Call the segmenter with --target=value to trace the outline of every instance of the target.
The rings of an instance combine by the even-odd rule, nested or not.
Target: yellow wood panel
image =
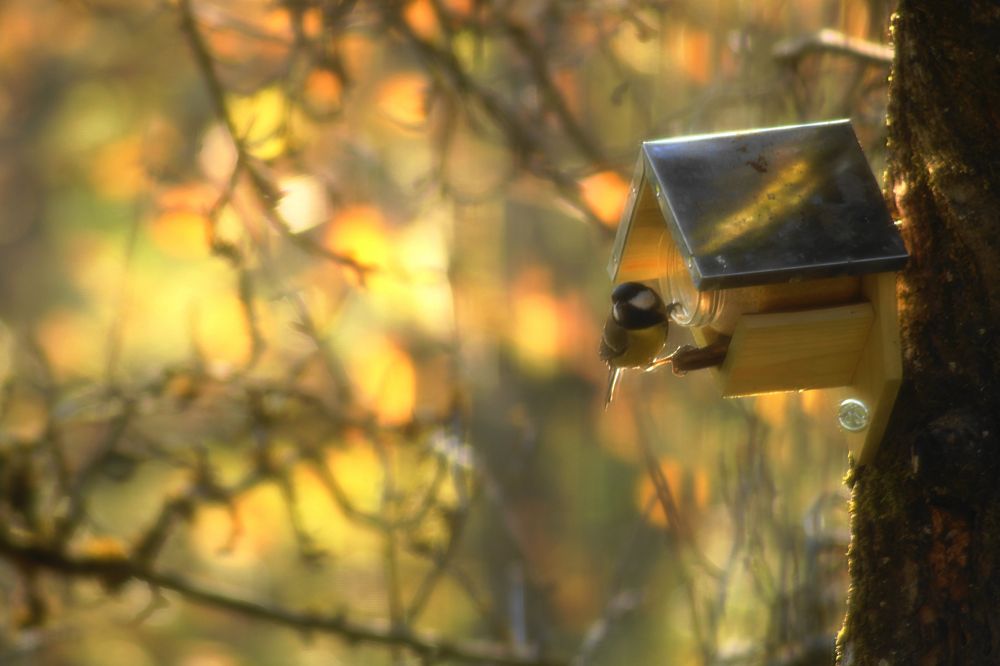
[[[723,395],[729,397],[779,391],[844,386],[851,382],[874,320],[874,310],[868,302],[835,307],[791,312],[750,315],[743,315],[737,323],[726,360],[719,373]]]
[[[617,272],[613,279],[617,283],[631,280],[638,281],[656,279],[665,271],[661,247],[661,242],[671,242],[666,225],[652,189],[647,181],[643,180],[640,185],[640,191],[631,215],[628,219],[629,228],[621,255]]]
[[[863,295],[873,304],[876,315],[872,333],[862,351],[856,373],[850,386],[845,392],[840,392],[842,396],[860,399],[868,406],[870,417],[869,428],[859,433],[848,433],[848,444],[858,464],[866,464],[870,462],[884,434],[902,379],[902,359],[898,320],[895,272],[866,275],[862,284]]]

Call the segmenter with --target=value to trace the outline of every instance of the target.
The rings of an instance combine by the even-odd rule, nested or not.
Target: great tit
[[[660,296],[648,286],[635,282],[625,282],[615,288],[611,296],[612,308],[604,327],[599,352],[601,359],[607,363],[610,371],[606,397],[605,408],[612,402],[622,370],[629,368],[646,369],[652,364],[667,341],[669,313],[676,305],[666,306]]]

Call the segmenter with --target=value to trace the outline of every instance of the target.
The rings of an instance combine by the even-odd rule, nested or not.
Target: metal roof
[[[652,188],[662,220],[684,258],[695,285],[700,291],[842,275],[890,271],[903,267],[908,256],[899,233],[889,215],[878,186],[848,119],[830,122],[649,141],[643,143],[630,198],[609,269],[614,277],[623,254],[629,252],[629,241],[647,237],[628,238],[641,188]],[[649,216],[654,207],[648,206],[641,214]]]

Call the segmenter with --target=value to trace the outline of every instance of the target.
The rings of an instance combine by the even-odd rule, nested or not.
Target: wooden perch
[[[691,371],[720,366],[724,362],[729,346],[730,339],[726,337],[719,341],[702,347],[696,347],[689,345],[678,347],[674,352],[652,364],[647,370],[648,371],[670,364],[675,375],[682,375]]]

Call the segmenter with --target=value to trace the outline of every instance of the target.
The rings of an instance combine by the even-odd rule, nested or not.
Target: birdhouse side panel
[[[865,296],[873,305],[876,315],[872,331],[861,354],[855,375],[848,390],[848,396],[862,399],[868,407],[871,414],[869,427],[863,433],[851,433],[848,438],[851,449],[860,465],[870,462],[885,431],[902,381],[902,357],[899,331],[896,289],[896,274],[887,272],[864,277],[863,288]]]

